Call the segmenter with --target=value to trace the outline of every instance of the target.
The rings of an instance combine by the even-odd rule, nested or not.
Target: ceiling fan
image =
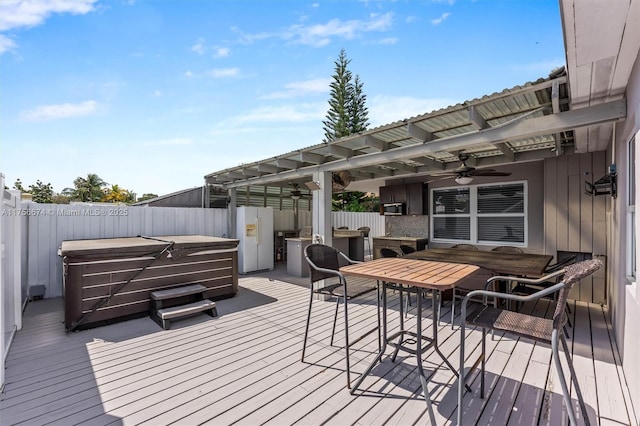
[[[334,172],[332,175],[332,192],[339,192],[344,190],[351,182],[353,178],[351,174],[347,169],[342,171]]]
[[[466,161],[470,158],[469,154],[463,152],[459,152],[458,157],[462,164],[451,171],[435,174],[438,176],[451,177],[455,177],[455,181],[459,184],[463,185],[470,184],[473,180],[473,176],[507,176],[511,175],[511,172],[500,172],[493,169],[477,169],[466,164]]]
[[[298,200],[307,194],[303,194],[302,192],[299,188],[299,184],[295,183],[292,183],[293,190],[291,191],[290,192],[290,198],[294,200]]]

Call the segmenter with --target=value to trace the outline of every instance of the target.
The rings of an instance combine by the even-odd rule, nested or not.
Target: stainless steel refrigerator
[[[238,263],[239,273],[243,274],[249,272],[261,270],[270,270],[274,268],[274,252],[273,211],[271,207],[256,207],[242,206],[237,208],[237,236],[239,240],[238,251]]]

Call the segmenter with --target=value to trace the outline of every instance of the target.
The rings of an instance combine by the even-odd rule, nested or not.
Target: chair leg
[[[311,296],[310,296],[308,313],[304,337],[303,348],[301,357],[301,361],[304,361],[304,358],[305,354],[308,335],[310,324],[311,313],[312,307],[313,297],[314,295],[312,290],[311,292]]]
[[[348,314],[347,291],[346,280],[343,284],[343,294],[346,296],[342,298],[344,306],[344,330],[345,340],[346,362],[347,384],[347,388],[349,389],[351,388],[350,375],[350,361],[349,357],[350,353],[349,337]]]
[[[481,382],[480,395],[482,399],[484,399],[485,383],[485,378],[486,356],[486,330],[487,329],[483,328],[482,333],[482,340],[481,347],[482,345],[481,372]]]
[[[333,325],[332,329],[332,333],[330,341],[330,346],[333,346],[333,344],[335,332],[337,320],[339,303],[340,302],[340,298],[337,298],[336,305],[336,309],[335,309]]]
[[[452,295],[451,304],[452,302],[451,309],[451,326],[452,330],[454,329],[455,311],[455,310],[456,291],[454,287],[452,290]]]
[[[583,417],[585,425],[589,426],[590,423],[586,407],[583,396],[578,383],[577,378],[569,352],[569,348],[566,339],[560,335],[560,340],[561,340],[570,371],[571,378],[573,382],[575,390]]]
[[[563,397],[571,425],[578,425],[573,408],[569,389],[565,379],[559,355],[558,340],[561,340],[563,345],[563,349],[566,355],[571,374],[571,378],[574,382],[576,389],[576,391],[584,418],[583,424],[589,425],[589,419],[586,413],[586,408],[580,392],[573,368],[571,359],[569,357],[568,347],[564,338],[557,329],[554,329],[552,335],[552,355],[559,379],[563,394]]]

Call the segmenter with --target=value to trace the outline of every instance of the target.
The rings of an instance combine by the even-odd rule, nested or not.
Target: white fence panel
[[[335,229],[341,226],[346,226],[353,231],[361,227],[366,226],[371,229],[370,234],[371,237],[385,235],[385,216],[378,213],[360,212],[344,212],[338,211],[332,213],[332,225]],[[290,210],[288,211],[274,210],[274,230],[295,230],[294,223],[294,213]],[[305,226],[312,226],[312,211],[300,211],[298,215],[298,225],[297,229],[301,229]]]
[[[355,230],[361,227],[366,226],[370,228],[370,237],[383,236],[385,235],[385,216],[376,213],[346,212],[338,211],[332,213],[333,226],[336,228],[343,226],[347,226],[351,230]]]
[[[4,186],[4,176],[0,173],[0,205],[1,209],[0,224],[0,333],[0,390],[4,387],[5,377],[5,361],[15,332],[22,327],[21,309],[25,286],[23,286],[21,273],[23,269],[21,262],[22,258],[22,218],[20,214],[20,191],[5,191]]]
[[[69,240],[126,237],[141,235],[152,236],[191,235],[196,234],[219,237],[228,236],[227,221],[227,210],[221,209],[183,208],[131,206],[62,205],[29,203],[24,203],[23,209],[29,209],[31,214],[28,218],[28,285],[46,285],[45,297],[62,297],[62,262],[57,253],[62,241]]]

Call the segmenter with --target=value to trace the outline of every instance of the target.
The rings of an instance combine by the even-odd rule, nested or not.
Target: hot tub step
[[[217,316],[216,303],[207,299],[202,300],[187,304],[166,308],[159,309],[157,312],[157,316],[151,316],[164,330],[168,330],[170,327],[170,321],[176,319],[203,312],[213,317]]]

